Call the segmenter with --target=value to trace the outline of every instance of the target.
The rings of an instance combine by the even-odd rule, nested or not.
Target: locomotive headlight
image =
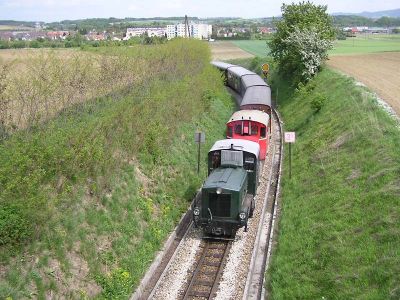
[[[195,216],[199,216],[200,214],[200,209],[196,207],[193,212],[193,213]]]
[[[217,194],[221,194],[222,192],[222,188],[217,188],[216,192]]]
[[[243,220],[246,218],[246,213],[245,212],[241,212],[239,215],[239,217],[242,221]]]

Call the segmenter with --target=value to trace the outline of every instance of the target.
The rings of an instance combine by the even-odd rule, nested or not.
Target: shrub
[[[319,93],[316,93],[313,97],[312,101],[311,102],[311,107],[315,113],[319,112],[322,108],[327,99],[327,97],[326,96]]]

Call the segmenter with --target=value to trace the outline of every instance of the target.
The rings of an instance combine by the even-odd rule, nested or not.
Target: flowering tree
[[[320,5],[317,6],[310,2],[301,2],[300,4],[282,5],[282,19],[276,23],[277,30],[269,44],[271,54],[278,64],[280,72],[288,76],[291,76],[294,82],[307,82],[312,76],[316,74],[324,60],[327,58],[327,50],[332,47],[332,42],[335,37],[335,31],[332,24],[332,19],[326,12],[327,7]]]
[[[305,29],[301,31],[298,27],[295,27],[294,31],[290,33],[288,37],[282,41],[287,45],[288,52],[296,58],[296,65],[299,67],[298,72],[303,80],[304,81],[308,81],[317,73],[322,62],[327,59],[327,50],[331,48],[333,44],[330,40],[321,39],[315,29]]]

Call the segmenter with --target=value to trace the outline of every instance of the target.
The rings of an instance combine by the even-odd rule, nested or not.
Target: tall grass
[[[203,149],[203,158],[212,141],[223,137],[224,124],[232,110],[232,103],[224,89],[220,74],[209,65],[210,54],[206,45],[197,41],[178,40],[165,45],[122,49],[109,49],[83,54],[96,62],[88,64],[74,80],[85,83],[76,100],[26,125],[19,130],[14,129],[0,145],[0,234],[1,264],[0,297],[22,298],[31,295],[41,298],[54,296],[72,298],[100,295],[107,298],[126,298],[137,284],[163,240],[176,223],[205,175],[205,168],[199,177],[196,172],[196,148],[193,141],[193,133],[198,127],[207,133],[208,144]],[[102,61],[112,74],[92,73],[86,70],[100,68]],[[94,87],[92,83],[107,82],[106,78],[120,86],[107,85],[110,88]],[[55,91],[51,90],[46,96],[33,98],[41,103],[47,103]],[[143,74],[139,72],[143,66],[149,66]],[[83,66],[80,62],[81,56],[73,66]],[[47,92],[42,83],[36,83]],[[116,70],[120,64],[124,71]]]

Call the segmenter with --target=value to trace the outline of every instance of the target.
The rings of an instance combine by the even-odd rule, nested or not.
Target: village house
[[[70,34],[69,31],[51,31],[47,32],[47,38],[48,38],[52,40],[58,40],[60,39],[65,40],[67,36],[71,35]]]

